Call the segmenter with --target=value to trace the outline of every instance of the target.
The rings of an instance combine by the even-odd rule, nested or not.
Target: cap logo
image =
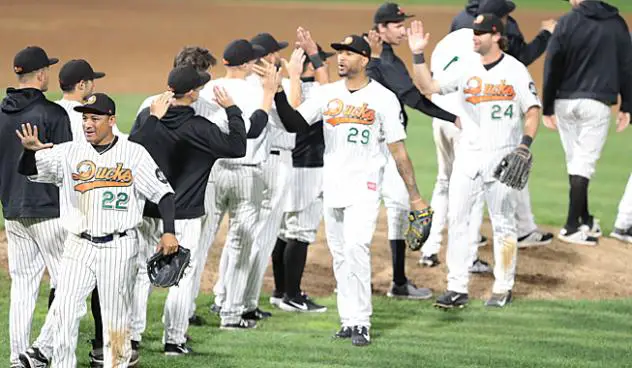
[[[397,13],[398,15],[402,15],[404,14],[404,10],[400,7],[398,7],[398,11]]]
[[[19,66],[14,66],[14,71],[15,73],[19,73],[23,71],[23,68]]]
[[[483,15],[479,15],[475,20],[474,23],[476,24],[480,24],[484,21],[485,17]]]
[[[341,44],[346,45],[351,45],[353,41],[353,38],[350,36],[346,37],[341,43]]]
[[[87,100],[86,103],[86,104],[91,105],[89,104],[94,104],[96,102],[97,98],[95,95],[90,96]]]

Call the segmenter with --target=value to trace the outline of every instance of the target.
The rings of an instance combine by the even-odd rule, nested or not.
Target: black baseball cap
[[[266,54],[265,49],[258,45],[254,45],[247,40],[243,39],[238,39],[228,44],[224,51],[223,58],[223,64],[227,66],[238,66],[260,58]]]
[[[81,81],[85,81],[97,79],[104,77],[106,73],[100,72],[95,72],[91,66],[86,60],[80,59],[73,59],[63,65],[59,73],[59,82],[63,85],[75,85]]]
[[[504,33],[504,27],[502,22],[500,18],[490,13],[485,14],[481,14],[476,17],[473,23],[473,28],[474,32],[479,34],[492,33]]]
[[[86,98],[86,103],[83,105],[74,107],[75,111],[83,113],[90,113],[98,115],[115,115],[116,111],[114,101],[110,97],[103,93],[94,93]]]
[[[374,24],[377,24],[391,22],[400,22],[408,18],[414,17],[414,15],[405,13],[398,4],[390,2],[386,2],[379,7],[374,15]]]
[[[479,4],[478,11],[479,14],[485,14],[490,13],[500,18],[504,17],[514,11],[516,6],[514,2],[509,0],[484,0]]]
[[[285,41],[278,41],[269,33],[260,33],[253,37],[250,41],[251,44],[261,46],[265,51],[266,55],[286,48],[290,44]]]
[[[17,53],[14,58],[14,72],[17,74],[26,74],[43,68],[58,63],[59,59],[57,58],[49,58],[44,50],[38,46],[28,46]]]
[[[196,68],[189,64],[184,64],[186,65],[178,66],[171,70],[168,77],[168,85],[170,90],[176,95],[181,95],[204,85],[211,79],[211,75],[206,72],[198,72]]]
[[[339,51],[345,50],[353,52],[361,55],[366,57],[370,57],[371,51],[370,45],[368,43],[364,38],[358,35],[351,35],[344,38],[341,42],[337,43],[331,43],[330,45],[334,50]]]

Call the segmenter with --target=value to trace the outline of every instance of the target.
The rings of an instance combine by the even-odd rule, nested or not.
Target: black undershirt
[[[489,64],[485,64],[484,66],[487,71],[491,70],[493,68],[499,64],[503,59],[504,57],[504,53],[502,53],[499,59]]]

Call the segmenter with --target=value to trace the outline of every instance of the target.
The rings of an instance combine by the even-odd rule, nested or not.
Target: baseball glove
[[[157,287],[167,288],[178,284],[190,262],[190,250],[178,245],[178,250],[174,253],[165,256],[162,252],[155,253],[147,262],[147,271],[151,284]]]
[[[409,226],[405,235],[405,240],[408,246],[412,251],[416,251],[420,249],[428,238],[429,237],[432,221],[433,212],[432,208],[429,207],[420,211],[414,210],[410,212],[408,217],[409,221]]]
[[[524,146],[518,146],[515,150],[504,157],[498,165],[494,173],[494,178],[508,186],[518,190],[522,190],[526,186],[532,165],[532,155],[529,149]]]

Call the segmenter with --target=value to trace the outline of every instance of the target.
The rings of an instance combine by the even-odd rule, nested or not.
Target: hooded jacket
[[[531,42],[527,44],[516,20],[509,15],[505,27],[504,37],[506,36],[508,43],[507,53],[517,59],[526,66],[530,65],[545,52],[551,35],[550,31],[544,30],[540,31],[536,37]],[[480,0],[470,0],[465,9],[454,18],[449,32],[464,28],[472,28],[473,22],[478,13]]]
[[[632,113],[632,43],[627,25],[615,7],[600,1],[585,1],[561,18],[547,50],[544,69],[543,104],[543,115],[550,115],[554,114],[554,100],[559,99],[575,99],[584,98],[597,100],[609,105],[616,104],[619,93],[622,100],[620,111]]]
[[[241,109],[236,106],[229,106],[227,110],[229,134],[223,133],[217,125],[200,116],[196,116],[193,108],[185,106],[170,107],[161,120],[150,114],[149,107],[139,113],[130,133],[129,139],[144,146],[165,176],[175,193],[176,219],[190,219],[205,215],[204,198],[210,172],[216,160],[220,158],[240,158],[246,155],[246,131]],[[161,218],[157,205],[147,201],[144,210],[144,216],[156,218]]]
[[[19,139],[14,131],[21,130],[21,124],[27,122],[38,127],[38,138],[44,143],[52,143],[57,144],[72,140],[71,125],[67,114],[63,108],[54,102],[47,100],[45,96],[40,90],[32,88],[17,89],[8,87],[6,94],[0,105],[0,191],[4,217],[8,219],[31,218],[56,218],[60,216],[59,203],[59,190],[55,185],[31,182],[24,176],[18,173],[18,163],[24,150]]]

